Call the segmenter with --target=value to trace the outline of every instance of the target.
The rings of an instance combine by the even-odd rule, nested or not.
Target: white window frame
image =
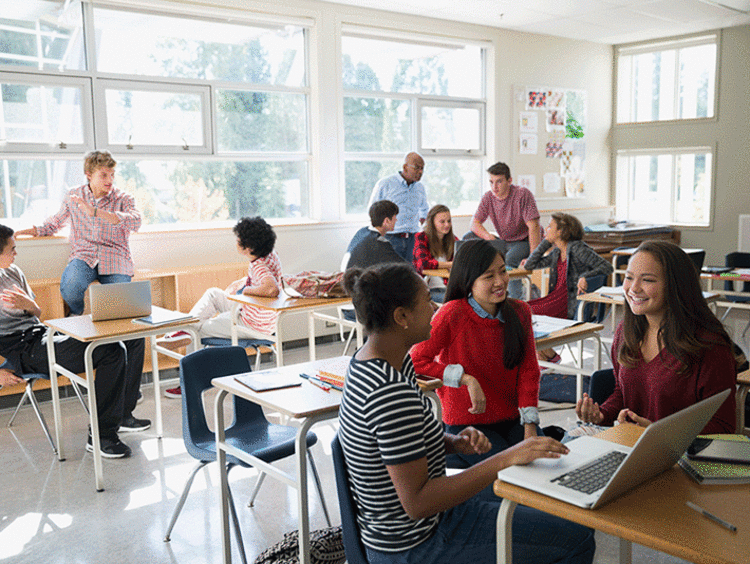
[[[0,150],[4,153],[12,153],[16,154],[27,153],[38,155],[43,153],[48,155],[84,153],[93,146],[94,134],[91,80],[86,78],[81,78],[51,75],[31,74],[0,71],[0,82],[5,84],[34,85],[53,87],[78,88],[80,92],[82,120],[83,143],[71,143],[63,139],[56,140],[46,143],[12,141],[5,139],[0,139]]]
[[[447,156],[486,156],[486,103],[474,101],[462,101],[458,100],[448,101],[443,98],[439,99],[433,99],[423,96],[416,99],[414,107],[415,134],[418,151],[423,155],[429,155],[434,157]],[[422,108],[474,109],[479,111],[478,149],[461,150],[457,149],[440,149],[424,147],[422,143]]]
[[[715,201],[715,184],[716,148],[709,146],[695,146],[691,147],[648,149],[624,149],[616,152],[616,206],[619,218],[631,220],[637,220],[630,209],[632,202],[630,192],[631,184],[630,167],[625,159],[642,156],[663,156],[668,155],[672,157],[672,163],[670,175],[669,202],[669,217],[659,223],[694,228],[711,228]],[[677,220],[675,216],[677,183],[677,157],[684,154],[711,154],[711,168],[706,173],[709,180],[708,192],[710,196],[706,223],[691,223]]]
[[[721,43],[721,37],[719,32],[707,34],[702,34],[676,39],[639,44],[618,46],[615,50],[615,58],[616,70],[614,75],[615,85],[615,125],[652,124],[661,124],[673,122],[683,122],[691,120],[715,120],[718,112],[719,65],[719,58]],[[636,121],[633,115],[633,81],[632,72],[627,81],[628,88],[622,88],[621,74],[625,71],[621,64],[621,57],[666,51],[677,50],[678,55],[675,67],[674,83],[673,118],[662,120]],[[679,53],[682,48],[713,44],[716,48],[716,60],[714,68],[713,112],[711,116],[691,118],[679,118]],[[621,121],[620,116],[623,105],[627,107],[629,114],[627,120]]]

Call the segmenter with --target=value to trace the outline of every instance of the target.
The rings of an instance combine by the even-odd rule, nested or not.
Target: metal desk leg
[[[100,344],[95,341],[88,344],[85,350],[84,357],[84,362],[87,386],[88,388],[88,399],[91,431],[93,450],[96,490],[99,492],[103,491],[103,476],[102,459],[100,447],[100,437],[98,425],[98,413],[97,409],[95,383],[93,364],[93,351]]]
[[[498,512],[496,530],[496,554],[497,564],[512,564],[512,519],[517,503],[507,499],[503,499]]]
[[[306,439],[309,430],[317,422],[328,418],[327,416],[319,417],[312,416],[302,420],[301,425],[298,430],[295,439],[295,455],[297,459],[297,469],[296,482],[298,503],[299,519],[299,536],[300,564],[310,564],[310,539],[308,497],[307,471],[306,467],[307,459]]]
[[[231,543],[229,530],[228,483],[226,457],[226,453],[223,447],[225,439],[224,409],[223,402],[228,392],[220,389],[215,399],[215,429],[216,439],[217,461],[219,465],[220,481],[220,497],[221,519],[220,523],[223,553],[222,563],[226,564],[231,564]]]
[[[55,436],[57,447],[58,461],[65,461],[63,442],[62,444],[61,419],[61,414],[59,393],[58,380],[58,373],[56,367],[56,361],[54,345],[54,329],[48,328],[46,334],[49,370],[51,382],[51,389],[53,408],[53,414],[55,429]]]
[[[313,309],[308,312],[308,336],[309,358],[310,361],[316,361],[315,338],[315,321]]]
[[[155,425],[157,437],[162,438],[163,432],[163,428],[161,404],[160,379],[157,344],[155,335],[150,336],[151,352],[152,375],[154,391],[155,407]]]
[[[619,564],[631,564],[632,560],[632,543],[624,539],[620,539],[619,544]]]

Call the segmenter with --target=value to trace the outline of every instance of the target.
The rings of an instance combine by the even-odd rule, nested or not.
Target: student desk
[[[157,345],[156,336],[181,329],[192,335],[194,348],[200,347],[196,331],[191,325],[199,320],[193,318],[157,326],[149,326],[131,322],[132,318],[93,322],[90,314],[43,321],[47,328],[47,344],[56,438],[59,460],[65,460],[63,444],[61,440],[61,417],[59,401],[58,374],[64,375],[78,384],[88,389],[88,402],[94,454],[95,487],[97,491],[103,491],[103,474],[96,403],[94,371],[92,355],[95,348],[104,344],[140,338],[150,337],[152,360],[153,358],[152,372],[155,400],[155,427],[157,435],[160,439],[163,432],[162,424],[160,383],[157,353],[161,353],[172,358],[180,359],[182,355]],[[77,340],[88,344],[84,354],[85,378],[77,375],[56,362],[53,338],[56,333],[64,334]]]
[[[735,273],[715,274],[702,272],[700,277],[706,281],[706,286],[708,291],[712,291],[718,293],[721,297],[715,302],[715,306],[727,308],[724,318],[731,308],[750,310],[750,302],[721,300],[721,298],[727,296],[750,298],[750,294],[747,292],[732,290],[725,290],[723,288],[714,288],[714,281],[727,282],[750,282],[750,274],[742,273]],[[750,320],[748,324],[743,332],[743,336],[750,326]],[[747,272],[747,269],[742,270]]]
[[[494,492],[503,498],[497,521],[497,562],[511,564],[512,556],[511,518],[517,504],[525,505],[620,538],[620,564],[631,563],[631,546],[632,542],[690,561],[705,564],[733,564],[750,562],[750,517],[747,512],[750,501],[750,489],[747,484],[734,486],[699,485],[690,478],[676,466],[596,510],[583,509],[532,491],[497,480],[494,484]],[[644,430],[632,424],[623,424],[607,430],[597,436],[617,443],[632,446]],[[738,527],[738,533],[732,533],[686,506],[688,500]]]
[[[520,268],[516,268],[508,271],[508,274],[511,279],[521,278],[524,285],[526,295],[525,299],[528,301],[531,295],[531,278],[530,278],[534,271]],[[450,269],[425,269],[421,274],[425,276],[434,276],[442,278],[449,278],[450,274]]]
[[[235,381],[233,375],[212,379],[212,383],[219,391],[215,400],[215,418],[216,440],[220,477],[221,528],[224,564],[231,563],[231,552],[227,480],[226,455],[228,453],[259,468],[271,476],[297,489],[300,549],[300,564],[310,564],[308,494],[306,459],[306,437],[309,430],[316,423],[337,417],[342,395],[340,391],[331,389],[328,393],[300,377],[302,386],[262,392],[255,392],[246,386]],[[224,399],[229,393],[299,421],[295,444],[296,472],[294,476],[272,465],[259,460],[225,443],[224,431],[225,427]],[[253,374],[298,375],[302,373],[313,374],[333,359],[326,359],[264,370]],[[420,382],[420,388],[434,394],[433,390],[442,384],[431,379],[426,383]]]
[[[603,329],[603,325],[592,323],[581,323],[554,332],[535,340],[536,349],[541,350],[577,342],[579,343],[579,350],[578,367],[568,367],[553,363],[539,361],[539,365],[548,368],[552,368],[556,373],[575,374],[577,378],[576,383],[576,398],[581,398],[583,391],[583,374],[588,371],[583,371],[583,342],[587,339],[594,339],[595,346],[594,370],[599,370],[601,366],[601,339],[599,332]]]
[[[281,330],[283,318],[294,313],[308,313],[308,339],[310,360],[315,360],[315,318],[356,329],[357,347],[361,347],[363,343],[363,332],[361,327],[358,323],[321,313],[319,310],[343,305],[350,305],[352,300],[348,297],[334,298],[317,298],[291,297],[282,291],[277,298],[271,298],[245,295],[241,294],[229,295],[228,299],[235,302],[232,315],[232,343],[237,344],[237,328],[240,306],[247,306],[274,311],[278,313],[275,335],[257,334],[257,338],[275,341],[277,367],[283,366],[283,341]]]

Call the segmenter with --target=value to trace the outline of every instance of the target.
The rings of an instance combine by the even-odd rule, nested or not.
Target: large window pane
[[[679,89],[680,95],[679,116],[684,119],[709,117],[713,116],[715,85],[716,44],[709,44],[682,49],[680,53],[680,82]]]
[[[475,108],[443,107],[423,107],[421,111],[421,147],[430,149],[465,150],[481,150],[481,112]]]
[[[85,68],[82,34],[82,15],[81,2],[77,0],[3,0],[0,15],[0,64],[34,68],[41,70],[63,70],[70,69],[79,70]]]
[[[708,153],[701,154],[682,154],[678,156],[676,161],[677,189],[675,201],[675,221],[682,223],[708,225],[709,221],[711,185],[712,155]]]
[[[80,144],[84,142],[83,123],[81,104],[81,88],[50,85],[14,83],[2,83],[2,101],[0,105],[0,136],[9,142],[28,143],[43,143],[47,144],[63,142],[69,144]]]
[[[306,162],[260,161],[221,161],[148,160],[144,161],[120,161],[116,170],[116,182],[118,186],[134,196],[146,224],[200,223],[238,219],[244,216],[262,216],[267,219],[304,217],[308,215],[309,205],[308,167]]]
[[[219,151],[249,151],[302,152],[307,149],[307,126],[306,97],[300,94],[229,90],[218,89],[217,94],[217,113],[218,147]]]
[[[192,18],[167,16],[100,8],[94,8],[94,14],[97,31],[97,66],[99,71],[126,74],[216,80],[301,87],[306,85],[306,68],[304,54],[304,29],[297,26],[260,27]]]
[[[365,97],[344,97],[345,151],[350,152],[356,151],[371,152],[408,152],[412,136],[411,127],[411,102],[407,100],[388,99]]]
[[[106,89],[105,94],[108,131],[108,142],[115,145],[130,144],[141,147],[146,145],[191,146],[204,146],[202,103],[201,94],[148,91]]]
[[[343,79],[345,88],[364,90],[478,98],[482,96],[482,59],[480,47],[469,45],[455,45],[436,43],[413,43],[365,37],[342,36],[343,64]]]
[[[21,220],[16,224],[23,227],[40,223],[49,216],[58,211],[65,192],[71,187],[80,185],[86,182],[81,159],[74,160],[0,160],[0,188],[2,192],[0,217],[8,219],[15,218]]]

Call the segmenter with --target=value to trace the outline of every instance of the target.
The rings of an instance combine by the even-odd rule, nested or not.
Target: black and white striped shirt
[[[418,545],[431,536],[442,514],[412,521],[402,506],[386,466],[402,464],[427,457],[429,478],[433,479],[445,475],[445,446],[442,425],[435,417],[428,398],[418,389],[411,358],[407,355],[400,373],[383,359],[360,361],[352,359],[348,372],[340,410],[340,437],[349,474],[350,484],[358,510],[358,523],[364,545],[385,552],[403,551]]]

